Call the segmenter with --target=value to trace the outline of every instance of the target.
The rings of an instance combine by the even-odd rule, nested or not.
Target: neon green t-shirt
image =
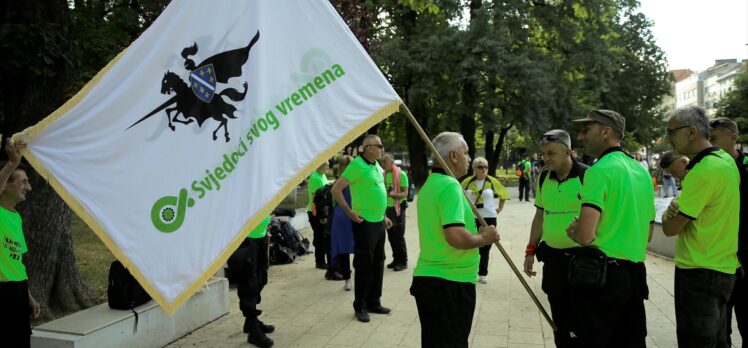
[[[270,217],[268,216],[262,221],[261,221],[259,225],[247,235],[247,238],[264,238],[267,234],[267,227],[269,226],[270,222]]]
[[[409,180],[405,172],[406,171],[400,171],[400,192],[403,193],[403,192],[407,193],[408,188],[409,184]],[[393,173],[385,173],[385,185],[387,192],[391,191],[392,186],[393,188],[392,179]],[[387,207],[394,207],[394,198],[387,196]],[[403,202],[408,198],[406,197],[400,199],[399,203]]]
[[[543,211],[542,239],[549,246],[558,249],[565,249],[579,247],[579,244],[570,239],[567,235],[566,230],[573,220],[580,215],[582,182],[580,176],[581,164],[574,161],[568,177],[564,180],[559,182],[554,172],[541,173],[541,177],[545,174],[545,179],[541,187],[539,179],[536,188],[535,206]]]
[[[383,221],[387,205],[387,197],[384,182],[383,171],[377,162],[369,163],[362,156],[358,156],[351,162],[341,176],[349,181],[352,201],[352,210],[358,213],[368,222],[379,222]]]
[[[596,236],[591,245],[599,248],[609,257],[637,262],[643,262],[646,257],[646,252],[649,236],[649,228],[655,217],[654,192],[650,175],[638,162],[624,153],[622,148],[614,147],[605,151],[596,162],[586,171],[581,194],[581,200],[582,206],[589,206],[601,212],[601,216],[597,226]]]
[[[0,282],[21,281],[28,279],[25,267],[22,261],[23,254],[28,251],[22,229],[22,221],[20,215],[15,211],[12,212],[0,207]]]
[[[705,268],[733,275],[738,267],[737,253],[740,204],[740,176],[735,160],[723,150],[713,147],[700,152],[688,165],[688,171],[682,182],[682,192],[677,199],[680,214],[692,220],[679,234],[676,244],[675,255],[676,267],[684,269]]]
[[[328,181],[325,174],[320,173],[314,170],[310,176],[308,182],[308,195],[309,199],[307,207],[307,211],[310,212],[312,211],[312,206],[314,194],[318,189],[328,184]]]
[[[427,179],[419,194],[417,206],[420,251],[416,266],[413,272],[413,276],[420,276],[437,277],[456,282],[475,282],[477,278],[478,266],[480,257],[478,248],[464,250],[454,248],[447,242],[444,231],[445,227],[458,225],[463,226],[473,234],[478,234],[474,221],[474,215],[458,181],[445,173],[440,169],[434,169]]]

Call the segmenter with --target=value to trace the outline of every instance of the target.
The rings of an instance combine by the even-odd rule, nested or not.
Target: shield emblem
[[[212,99],[215,93],[216,85],[216,77],[214,68],[212,64],[207,64],[209,65],[202,66],[192,71],[189,78],[192,91],[193,91],[198,98],[204,102],[209,103]]]

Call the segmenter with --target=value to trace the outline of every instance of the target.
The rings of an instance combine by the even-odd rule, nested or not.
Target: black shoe
[[[355,315],[358,321],[363,322],[365,323],[370,321],[370,318],[366,310],[362,310],[360,311],[355,311]]]
[[[318,269],[322,269],[327,270],[327,264],[317,264],[315,267]]]
[[[258,319],[258,326],[263,333],[270,333],[274,332],[275,328],[274,325],[268,325],[264,323]]]
[[[390,263],[385,266],[389,269],[395,268],[393,267],[397,264],[394,261]]]
[[[389,314],[391,311],[391,309],[378,305],[380,306],[373,307],[369,307],[367,308],[367,312],[375,313],[380,314]]]
[[[325,275],[325,279],[330,280],[337,281],[344,280],[343,276],[340,274],[336,272],[330,272],[328,271]]]
[[[247,342],[261,348],[268,348],[273,346],[274,342],[269,338],[263,334],[261,335],[255,335],[249,334],[248,337]]]
[[[399,272],[397,271],[402,271],[408,268],[407,264],[398,264],[393,267],[393,271]]]

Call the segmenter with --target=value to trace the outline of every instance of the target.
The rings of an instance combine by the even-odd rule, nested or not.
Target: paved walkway
[[[355,320],[352,309],[353,291],[343,291],[343,282],[324,280],[324,271],[314,269],[314,258],[311,254],[300,258],[293,264],[270,267],[270,282],[263,291],[263,300],[259,307],[264,311],[261,320],[276,326],[276,332],[269,335],[276,342],[275,347],[420,347],[420,329],[415,301],[408,291],[418,251],[418,238],[415,205],[407,210],[407,229],[406,236],[410,255],[409,269],[399,272],[385,270],[382,304],[394,310],[388,315],[371,314],[371,323],[361,323]],[[498,251],[494,247],[490,260],[488,284],[477,284],[477,304],[470,339],[471,347],[554,347],[552,331]],[[647,263],[650,300],[646,302],[648,333],[647,347],[676,347],[673,295],[673,262],[650,254]],[[238,308],[238,300],[232,288],[229,314],[171,344],[170,347],[247,347],[246,334],[242,333],[243,318]],[[503,245],[520,269],[534,211],[532,203],[518,201],[516,188],[510,190],[515,198],[508,202],[500,216],[499,225]],[[549,311],[546,298],[540,287],[540,277],[533,277],[528,282]],[[741,341],[734,328],[733,343],[739,348]],[[390,260],[391,250],[386,244],[387,264]],[[304,235],[311,236],[311,230],[304,230]],[[543,267],[536,267],[539,275]]]

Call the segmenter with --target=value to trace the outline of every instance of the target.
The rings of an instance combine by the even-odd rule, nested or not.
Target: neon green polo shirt
[[[409,184],[409,180],[405,172],[401,170],[400,175],[400,192],[407,192]],[[393,173],[389,172],[390,173],[385,173],[385,185],[387,192],[391,191],[392,183],[392,179]],[[387,196],[387,207],[394,207],[394,198]],[[400,203],[404,202],[407,198],[407,196],[400,199],[399,202]]]
[[[589,206],[601,212],[601,216],[597,226],[596,239],[590,244],[599,248],[609,257],[637,262],[643,262],[646,257],[646,249],[649,237],[649,228],[655,217],[654,192],[650,175],[637,161],[626,154],[621,147],[612,147],[605,151],[593,165],[586,171],[581,194],[581,200],[582,206]]]
[[[444,228],[452,226],[463,226],[473,234],[478,234],[474,221],[474,215],[458,181],[439,168],[435,168],[430,175],[420,191],[417,206],[420,251],[416,266],[412,276],[437,277],[456,282],[475,282],[477,278],[478,266],[480,257],[478,248],[463,250],[452,247],[446,240]]]
[[[259,225],[247,235],[247,238],[264,238],[267,234],[267,227],[269,226],[270,222],[270,217],[268,216],[262,221],[261,221]]]
[[[9,211],[4,208],[0,207],[0,282],[21,281],[28,279],[25,267],[22,261],[23,254],[28,251],[22,229],[22,221],[20,215],[15,211]]]
[[[320,173],[314,170],[310,176],[308,182],[308,195],[309,199],[307,209],[308,213],[312,211],[312,206],[314,194],[318,189],[328,184],[328,181],[325,174]]]
[[[358,213],[368,222],[379,222],[383,221],[387,205],[387,196],[384,183],[383,170],[376,161],[372,163],[365,160],[362,156],[358,156],[351,162],[342,174],[343,178],[350,182],[350,186],[352,203],[352,210]]]
[[[715,147],[711,147],[699,153],[687,166],[688,171],[682,182],[682,192],[677,199],[680,214],[692,220],[678,235],[675,252],[675,261],[678,268],[686,269],[703,268],[733,275],[738,267],[737,251],[740,204],[740,176],[735,160],[726,152]]]
[[[535,206],[543,211],[542,240],[549,246],[558,249],[565,249],[579,247],[579,244],[570,239],[567,235],[566,230],[573,220],[580,214],[581,204],[580,194],[582,189],[582,181],[580,177],[580,171],[587,168],[586,165],[573,161],[572,167],[567,178],[559,182],[555,171],[541,173],[540,177],[546,176],[541,187],[539,179],[536,188]]]

